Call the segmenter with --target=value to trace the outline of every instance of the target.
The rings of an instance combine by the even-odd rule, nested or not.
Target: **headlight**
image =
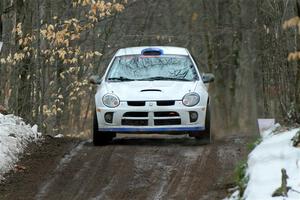
[[[115,107],[119,106],[120,102],[119,98],[116,95],[112,94],[107,94],[103,96],[102,100],[104,105],[111,108],[115,108]]]
[[[196,93],[190,93],[186,94],[183,98],[182,101],[184,105],[189,107],[194,106],[198,104],[200,100],[200,96]]]

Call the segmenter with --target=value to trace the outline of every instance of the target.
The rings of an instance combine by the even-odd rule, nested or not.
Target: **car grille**
[[[122,116],[126,117],[130,117],[137,118],[144,117],[148,118],[148,112],[127,112]]]
[[[157,106],[171,106],[175,105],[175,101],[157,101]]]
[[[179,117],[179,114],[176,112],[171,112],[173,111],[169,112],[171,111],[168,111],[164,112],[154,112],[154,117],[159,117],[157,118],[164,117],[169,117],[170,118],[175,117]]]
[[[138,119],[122,119],[122,125],[133,126],[148,126],[148,120]]]
[[[173,100],[169,101],[152,101],[157,103],[155,104],[158,106],[171,106],[175,105],[175,101]],[[146,102],[144,101],[127,101],[127,105],[130,106],[146,106]]]
[[[155,120],[154,121],[154,125],[158,126],[169,125],[179,125],[181,124],[181,120],[179,119],[157,119]]]
[[[171,125],[180,125],[181,123],[181,119],[178,113],[176,112],[154,112],[154,125],[158,126]]]
[[[164,112],[152,112],[151,114],[147,112],[126,112],[123,116],[121,121],[122,125],[129,126],[146,126],[150,125],[157,126],[178,125],[182,124],[181,123],[181,120],[180,115],[176,112],[170,111],[166,111]]]
[[[128,112],[124,114],[121,123],[123,124],[121,125],[134,126],[148,126],[148,120],[149,120],[148,116],[148,112]]]
[[[128,101],[127,104],[129,106],[145,106],[145,101]]]

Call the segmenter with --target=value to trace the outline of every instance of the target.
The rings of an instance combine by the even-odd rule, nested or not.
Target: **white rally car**
[[[109,65],[103,77],[97,76],[93,76],[89,79],[91,83],[98,85],[95,101],[96,106],[93,127],[93,141],[95,145],[105,144],[113,139],[117,133],[158,133],[187,134],[198,139],[206,138],[210,142],[211,138],[210,129],[210,121],[209,96],[205,84],[214,81],[214,76],[211,74],[203,74],[199,73],[196,63],[187,49],[175,47],[152,46],[150,47],[138,47],[126,48],[118,50]]]

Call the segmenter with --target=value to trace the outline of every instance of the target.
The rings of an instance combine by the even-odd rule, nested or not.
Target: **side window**
[[[196,64],[199,71],[200,64],[199,66],[199,64],[193,55],[191,55],[191,56],[193,60]]]
[[[4,40],[3,39],[2,36],[3,32],[2,34],[3,31],[2,26],[2,14],[0,9],[0,41]],[[1,10],[1,6],[0,8]]]
[[[200,79],[202,79],[202,74],[203,74],[199,67],[201,66],[199,64],[193,55],[191,53],[191,56],[194,62],[196,63],[197,67],[198,70],[200,75]]]

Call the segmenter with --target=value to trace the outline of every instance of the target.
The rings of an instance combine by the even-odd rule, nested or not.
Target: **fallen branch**
[[[287,184],[287,179],[289,178],[287,174],[285,169],[281,169],[282,174],[282,178],[281,187],[280,187],[277,189],[275,191],[272,195],[272,197],[282,196],[285,197],[289,196],[287,194],[290,189],[291,191],[291,187],[288,187]]]

